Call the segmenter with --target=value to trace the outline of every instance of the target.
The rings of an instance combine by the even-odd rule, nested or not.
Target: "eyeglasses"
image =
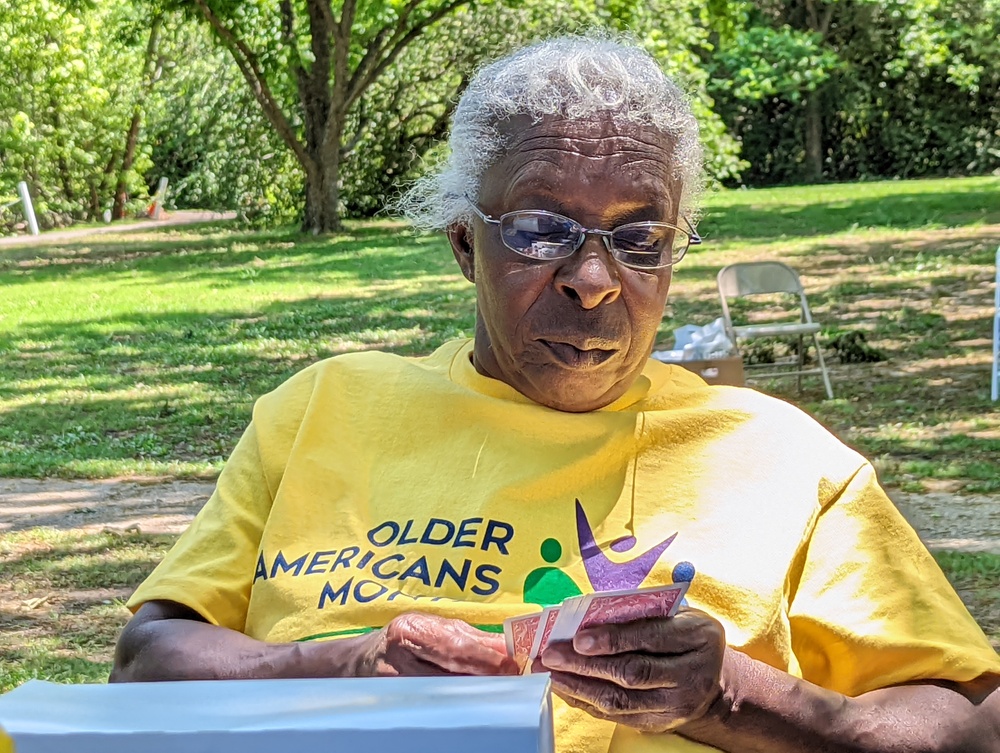
[[[498,218],[489,217],[466,195],[473,210],[485,223],[499,226],[502,241],[506,247],[525,257],[545,261],[567,258],[580,249],[588,233],[601,236],[608,251],[621,265],[641,270],[650,270],[672,266],[682,259],[690,246],[702,244],[702,239],[688,220],[683,218],[688,230],[667,223],[653,222],[638,222],[621,225],[609,231],[587,228],[567,217],[544,210],[518,210],[506,213]]]

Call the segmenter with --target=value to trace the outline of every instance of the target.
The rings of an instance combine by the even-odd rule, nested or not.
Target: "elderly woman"
[[[560,751],[997,751],[1000,747],[1000,661],[927,552],[881,490],[870,465],[797,409],[750,390],[708,386],[689,372],[649,360],[675,264],[698,238],[691,224],[701,176],[697,128],[684,97],[644,52],[607,41],[570,38],[529,47],[480,71],[456,108],[449,161],[410,195],[415,223],[446,230],[457,262],[478,293],[475,338],[446,344],[424,359],[370,352],[340,356],[311,366],[262,399],[205,509],[129,603],[136,615],[122,634],[112,680],[128,680],[508,673],[515,670],[498,633],[503,620],[582,593],[669,583],[679,562],[697,566],[686,606],[675,617],[593,627],[547,647],[539,657],[557,692],[556,737]]]

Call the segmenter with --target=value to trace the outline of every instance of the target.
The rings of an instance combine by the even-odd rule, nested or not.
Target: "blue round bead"
[[[684,561],[685,562],[679,562],[674,568],[672,574],[673,581],[676,583],[683,582],[691,582],[695,575],[695,568],[692,563]]]

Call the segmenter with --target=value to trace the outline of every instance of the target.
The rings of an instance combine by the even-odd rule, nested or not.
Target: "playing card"
[[[547,638],[547,643],[571,640],[578,628],[582,612],[580,608],[588,597],[584,595],[567,599],[562,603],[561,607]]]
[[[548,636],[546,644],[554,642],[571,640],[578,630],[600,624],[618,624],[635,620],[659,617],[673,617],[691,583],[683,582],[665,586],[594,593],[571,598],[563,602],[562,607]]]
[[[541,617],[539,613],[524,615],[508,618],[504,621],[504,632],[508,653],[515,661],[518,667],[519,671],[523,672],[528,663],[531,650]]]
[[[644,619],[674,617],[690,584],[683,582],[666,586],[613,592],[601,592],[590,594],[585,603],[581,606],[577,630],[604,624],[619,624]]]
[[[539,627],[535,635],[528,661],[529,670],[531,665],[548,643],[549,637],[561,610],[560,606],[552,606],[544,609],[540,616]]]

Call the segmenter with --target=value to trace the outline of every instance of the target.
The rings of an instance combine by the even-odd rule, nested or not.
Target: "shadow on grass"
[[[790,250],[782,245],[780,237],[762,236],[767,242],[756,245],[730,261],[780,259],[794,267],[804,279],[808,293],[815,281],[848,273],[859,266],[874,267],[883,275],[914,274],[913,285],[918,285],[921,276],[932,277],[943,269],[954,266],[993,266],[996,249],[1000,241],[1000,229],[994,234],[981,232],[973,227],[951,231],[945,236],[931,230],[926,237],[907,237],[870,239],[849,237],[840,242],[811,242],[801,237],[789,238],[796,248]],[[682,281],[714,283],[722,264],[699,264],[703,256],[712,254],[711,245],[692,250],[679,265],[677,273]],[[738,239],[720,236],[718,240],[727,242]],[[996,197],[1000,203],[1000,190]]]
[[[1000,652],[1000,589],[996,588],[1000,580],[1000,556],[988,553],[974,553],[947,551],[934,552],[935,558],[949,580],[956,589],[990,640],[994,649]]]
[[[45,589],[49,587],[83,592],[94,589],[134,588],[146,578],[177,538],[165,535],[68,532],[61,534],[34,529],[21,535],[9,534],[0,539],[0,543],[14,552],[0,559],[0,578],[8,583],[15,582],[25,589]],[[98,595],[78,599],[82,604],[105,597]],[[28,546],[18,546],[18,542],[28,542]]]
[[[313,361],[343,352],[377,348],[406,355],[427,353],[447,340],[473,331],[473,289],[433,282],[424,289],[375,291],[365,299],[335,296],[275,302],[254,311],[181,312],[29,325],[0,338],[0,351],[14,358],[19,379],[0,386],[0,396],[12,401],[0,426],[0,475],[72,474],[78,460],[199,460],[226,457],[249,420],[252,401]],[[923,295],[924,291],[890,280],[835,283],[809,297],[819,320],[832,330],[863,326],[874,329],[892,364],[899,358],[964,356],[968,351],[962,340],[990,330],[987,317],[946,319],[943,315],[910,307],[906,294]],[[709,321],[719,315],[718,300],[710,293],[702,298],[674,301],[674,321],[663,324],[666,331],[678,322]],[[922,409],[933,416],[939,374],[929,372],[888,380],[893,389],[928,398]],[[883,372],[869,385],[834,386],[837,394],[876,395],[888,377]],[[85,399],[43,399],[45,395],[74,389],[74,383],[89,393]],[[983,400],[962,401],[958,411],[967,414],[990,409]],[[895,299],[898,305],[890,310],[865,303],[864,296]],[[17,343],[24,340],[44,344],[32,350]],[[963,279],[947,275],[946,285],[959,286]],[[62,427],[62,433],[44,432],[43,427]],[[25,382],[32,383],[30,396],[24,393]]]
[[[475,290],[461,279],[443,238],[379,225],[331,238],[316,238],[288,230],[259,233],[219,233],[144,241],[140,249],[113,241],[32,251],[28,266],[9,266],[4,279],[50,280],[71,274],[92,275],[125,287],[196,280],[217,288],[331,279],[331,294],[254,304],[250,294],[244,309],[118,315],[24,324],[0,336],[0,354],[13,378],[0,381],[0,397],[7,402],[0,427],[0,475],[89,475],[100,462],[99,476],[116,461],[222,463],[249,420],[252,401],[313,361],[340,353],[375,348],[408,355],[425,354],[447,340],[472,333]],[[934,290],[962,294],[964,304],[987,303],[988,288],[976,288],[951,265],[992,264],[991,251],[981,234],[971,229],[899,241],[818,243],[792,261],[804,276],[817,319],[831,331],[857,327],[872,330],[891,360],[965,355],[969,349],[961,343],[989,330],[989,320],[925,310]],[[720,266],[704,263],[693,253],[679,271],[672,319],[662,323],[663,334],[682,323],[711,321],[721,314],[713,282]],[[921,394],[942,377],[929,373],[900,377],[877,373],[873,385],[834,386],[838,393],[871,397],[886,380]],[[976,205],[997,194],[985,191],[948,194],[945,203]],[[905,193],[880,202],[885,212],[914,212]],[[958,413],[987,409],[979,399],[959,402]],[[798,402],[819,403],[821,392],[810,389],[801,398],[790,390]],[[732,207],[764,221],[772,210]],[[830,205],[796,207],[800,212],[826,212]],[[684,295],[684,285],[698,289],[697,295]],[[934,403],[924,407],[933,416]]]
[[[334,354],[376,347],[406,355],[427,353],[444,342],[471,332],[474,324],[473,288],[442,285],[416,292],[376,292],[364,299],[333,297],[274,302],[255,311],[181,312],[25,325],[0,337],[0,349],[19,378],[0,385],[0,397],[11,402],[0,425],[0,476],[57,474],[79,459],[201,459],[226,457],[249,420],[251,403],[308,364]],[[69,400],[46,395],[86,390],[86,397]],[[24,347],[23,340],[42,344],[34,349]]]

